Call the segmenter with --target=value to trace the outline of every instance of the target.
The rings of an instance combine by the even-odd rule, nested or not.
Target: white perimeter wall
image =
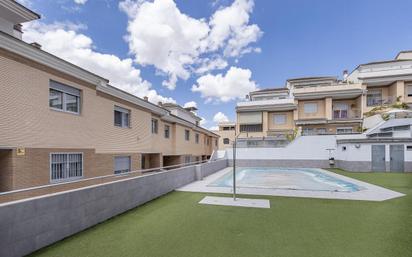
[[[325,160],[329,159],[329,152],[325,149],[331,148],[336,149],[336,137],[334,136],[324,135],[326,136],[302,136],[296,139],[291,143],[287,146],[283,148],[237,148],[237,159],[278,159],[282,160],[286,159],[309,160]],[[226,155],[228,159],[233,159],[233,153],[232,149],[227,149],[227,154]]]
[[[330,158],[328,149],[335,149],[330,156],[334,157],[336,160],[355,161],[371,161],[371,144],[360,144],[360,148],[356,148],[354,143],[346,144],[341,144],[337,145],[336,140],[338,139],[351,138],[365,138],[365,135],[341,135],[337,136],[333,135],[325,135],[321,136],[300,136],[287,146],[283,148],[237,148],[237,159],[274,160],[327,160]],[[405,144],[405,161],[412,161],[412,151],[406,151],[406,145],[412,145],[412,143]],[[233,159],[233,152],[231,147],[226,150],[226,157],[229,159]],[[388,142],[386,145],[386,159],[389,160],[389,144]],[[346,151],[343,150],[343,146],[346,146]],[[382,145],[382,143],[377,143],[378,145]]]

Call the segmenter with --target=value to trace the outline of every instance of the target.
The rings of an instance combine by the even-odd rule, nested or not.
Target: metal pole
[[[236,150],[237,138],[235,137],[233,145],[233,200],[236,201]]]

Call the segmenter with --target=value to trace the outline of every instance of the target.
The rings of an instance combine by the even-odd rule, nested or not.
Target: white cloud
[[[209,37],[209,42],[208,46],[213,50],[223,47],[224,49],[224,55],[234,57],[250,52],[254,48],[248,47],[249,44],[257,41],[262,34],[259,27],[256,24],[248,25],[250,14],[253,10],[254,2],[250,0],[235,0],[231,6],[217,10],[213,15],[209,23],[211,27],[211,31]]]
[[[24,32],[23,36],[25,41],[30,42],[37,42],[42,45],[42,49],[58,56],[63,59],[73,63],[85,69],[97,74],[110,80],[110,84],[140,97],[148,96],[150,101],[157,103],[158,101],[167,102],[175,102],[172,98],[168,98],[158,95],[156,91],[152,89],[150,82],[142,79],[140,74],[140,70],[134,67],[132,59],[121,59],[115,55],[101,53],[96,51],[91,38],[81,33],[80,30],[86,26],[69,23],[62,23],[46,24],[39,22],[33,22],[24,26]]]
[[[219,112],[215,114],[213,118],[213,120],[215,123],[228,122],[229,120],[227,116],[223,113],[221,112]]]
[[[193,18],[181,12],[173,0],[156,0],[152,1],[132,0],[126,0],[119,3],[119,8],[127,14],[129,19],[126,38],[130,51],[135,57],[134,61],[142,65],[151,65],[169,77],[161,84],[170,89],[175,89],[178,79],[187,80],[193,72],[198,73],[205,73],[212,70],[225,68],[228,64],[226,58],[231,57],[239,57],[245,53],[252,52],[254,48],[249,45],[256,42],[262,33],[256,24],[249,25],[249,16],[253,8],[253,0],[236,0],[229,6],[218,9],[209,20]]]
[[[185,108],[193,107],[197,108],[197,103],[194,101],[188,101],[190,102],[186,102],[183,106]]]
[[[209,130],[214,131],[218,131],[219,130],[218,126],[213,126],[209,128]]]
[[[223,102],[227,102],[238,98],[242,98],[251,91],[257,90],[257,85],[251,78],[251,71],[248,69],[244,69],[235,67],[231,67],[225,75],[221,74],[214,75],[210,74],[204,75],[197,79],[197,84],[192,86],[192,92],[200,92],[202,97],[206,99],[206,101],[219,100]]]
[[[84,5],[88,0],[74,0],[75,3],[78,4]]]
[[[201,119],[199,123],[199,125],[203,127],[207,122],[207,120],[205,118],[201,117]]]

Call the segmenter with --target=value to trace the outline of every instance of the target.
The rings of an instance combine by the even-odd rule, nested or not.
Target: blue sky
[[[328,1],[324,0],[302,1],[295,0],[283,1],[243,0],[254,7],[246,12],[248,16],[247,22],[240,29],[239,35],[245,35],[247,26],[255,26],[259,30],[243,49],[249,49],[248,53],[225,56],[224,51],[226,44],[217,50],[201,52],[202,58],[221,57],[227,64],[223,67],[210,69],[203,73],[190,72],[186,79],[178,76],[174,91],[162,85],[162,81],[168,80],[168,72],[174,73],[173,67],[166,72],[150,62],[157,59],[148,55],[149,61],[144,64],[135,60],[141,56],[141,50],[131,50],[130,42],[124,37],[142,34],[132,34],[128,29],[130,22],[137,20],[138,25],[140,20],[119,7],[119,1],[105,0],[89,0],[80,5],[73,0],[24,0],[30,7],[42,15],[42,26],[30,28],[44,33],[48,29],[47,24],[65,24],[58,27],[67,30],[74,30],[77,36],[81,34],[92,40],[91,50],[103,54],[115,55],[121,60],[129,58],[134,61],[131,66],[140,72],[141,83],[150,84],[150,89],[156,90],[156,94],[173,99],[182,105],[187,102],[195,101],[199,109],[198,114],[206,120],[204,126],[209,128],[215,125],[213,118],[217,112],[222,112],[232,121],[235,117],[235,103],[246,89],[255,87],[262,88],[283,86],[288,78],[307,76],[330,75],[340,76],[345,69],[352,70],[359,64],[372,61],[392,59],[398,51],[412,49],[412,1],[349,0],[341,1]],[[198,21],[208,23],[215,12],[233,4],[233,0],[210,1],[190,0],[175,0],[176,7],[181,13]],[[221,98],[226,92],[202,97],[202,91],[192,92],[192,87],[200,77],[210,74],[203,82],[203,87],[213,87],[213,80],[217,74],[226,75],[232,66],[242,71],[250,70],[250,77],[245,73],[239,74],[215,87],[226,87],[230,94],[230,99]],[[72,61],[77,55],[70,57],[64,47],[49,47],[57,55],[62,55]],[[28,33],[29,40],[41,41],[47,49],[50,41],[43,41],[41,34]],[[140,8],[143,3],[137,4],[132,0],[128,0],[130,6]],[[154,22],[148,22],[149,32],[159,28],[151,27]],[[243,84],[236,85],[238,80],[244,80]],[[93,64],[83,62],[88,68]],[[110,78],[109,74],[99,74]],[[76,25],[74,29],[67,24]]]

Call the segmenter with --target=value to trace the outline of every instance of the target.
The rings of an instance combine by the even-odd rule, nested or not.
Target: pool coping
[[[383,201],[404,196],[406,195],[380,186],[379,186],[355,179],[319,168],[313,168],[328,175],[354,184],[363,187],[364,189],[359,191],[351,192],[316,191],[281,189],[259,188],[245,188],[237,187],[236,190],[238,194],[249,195],[259,195],[276,196],[295,197],[312,198],[331,199],[352,200],[375,201]],[[231,167],[227,167],[198,181],[197,181],[176,189],[178,191],[194,192],[213,193],[219,193],[232,194],[233,192],[232,188],[224,187],[210,186],[209,184],[213,182],[233,169]]]

